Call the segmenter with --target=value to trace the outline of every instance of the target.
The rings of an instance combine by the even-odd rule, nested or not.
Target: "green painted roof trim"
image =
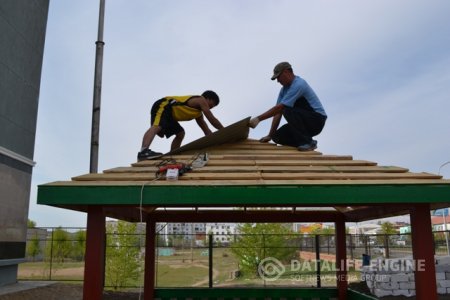
[[[145,186],[142,193],[143,197],[142,201],[144,205],[169,206],[176,206],[229,205],[236,206],[251,205],[338,205],[389,203],[441,203],[450,202],[450,185],[429,184],[411,185],[406,184],[384,185],[362,185],[350,184],[348,185],[332,185],[260,186]],[[140,205],[142,186],[73,186],[51,185],[39,185],[37,203],[51,205]]]

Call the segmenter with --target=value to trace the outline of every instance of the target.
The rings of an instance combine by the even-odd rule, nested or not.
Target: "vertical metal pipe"
[[[315,236],[315,243],[316,261],[316,282],[317,288],[321,288],[321,271],[320,252],[320,237],[317,233]]]
[[[209,288],[213,288],[213,235],[211,232],[209,235],[209,244],[208,269],[208,274],[209,282],[208,286]]]
[[[51,238],[50,256],[49,276],[49,280],[52,280],[52,270],[53,258],[53,254],[54,238],[54,230],[56,229],[52,229]]]
[[[91,142],[90,159],[90,173],[98,173],[98,160],[99,138],[100,116],[101,89],[102,85],[102,77],[103,55],[103,49],[104,45],[103,38],[104,21],[105,7],[105,0],[100,0],[99,18],[98,31],[98,36],[96,44],[95,72],[94,79],[93,107],[92,116]]]

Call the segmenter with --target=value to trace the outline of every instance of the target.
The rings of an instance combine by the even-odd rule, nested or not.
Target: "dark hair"
[[[202,95],[204,98],[212,100],[215,104],[216,107],[218,105],[220,101],[219,97],[215,92],[211,90],[208,90],[204,92],[203,91]]]

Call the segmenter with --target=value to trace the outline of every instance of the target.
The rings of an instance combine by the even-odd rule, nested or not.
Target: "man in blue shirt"
[[[260,121],[273,117],[271,128],[268,135],[260,139],[260,142],[268,142],[271,140],[278,144],[296,147],[300,151],[310,151],[317,148],[317,141],[312,138],[319,134],[324,127],[327,116],[323,107],[318,97],[306,81],[300,77],[294,74],[292,67],[288,62],[281,62],[275,66],[272,80],[276,79],[282,86],[275,106],[259,116],[252,118],[249,122],[250,127],[255,128]],[[282,116],[286,119],[287,123],[278,129],[279,124]]]

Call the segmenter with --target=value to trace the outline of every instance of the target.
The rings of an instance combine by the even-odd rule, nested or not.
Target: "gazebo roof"
[[[248,131],[247,118],[220,131],[185,146],[157,160],[142,161],[126,166],[106,170],[99,174],[88,174],[74,177],[69,181],[59,181],[38,186],[38,203],[86,212],[89,205],[103,205],[107,216],[132,221],[139,221],[143,212],[158,219],[170,221],[243,221],[250,219],[257,221],[332,221],[341,216],[347,221],[359,221],[409,213],[409,204],[428,203],[433,208],[447,207],[450,200],[450,182],[435,174],[410,172],[407,168],[392,166],[379,166],[376,162],[354,159],[349,155],[328,155],[318,151],[300,152],[295,148],[247,139]],[[171,162],[190,164],[194,159],[205,155],[209,158],[206,165],[187,172],[174,181],[156,177],[159,164]]]

